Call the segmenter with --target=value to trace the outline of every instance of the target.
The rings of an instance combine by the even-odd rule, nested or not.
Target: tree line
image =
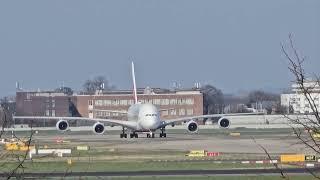
[[[269,114],[273,112],[273,113],[278,114],[282,113],[285,110],[281,107],[280,102],[280,94],[271,93],[266,91],[260,90],[254,90],[250,92],[244,96],[231,95],[225,94],[219,89],[211,85],[206,85],[201,88],[201,92],[203,93],[203,102],[204,114],[232,113],[245,113],[252,112],[252,109],[256,109],[261,108]]]

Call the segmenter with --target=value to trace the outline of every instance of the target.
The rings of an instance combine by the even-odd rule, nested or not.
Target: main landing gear
[[[138,134],[134,132],[132,133],[130,133],[130,138],[138,138]]]
[[[127,138],[128,136],[126,135],[129,135],[125,133],[125,129],[126,128],[122,127],[122,133],[120,134],[120,138]],[[132,133],[130,133],[130,138],[138,138],[138,134],[134,132]]]
[[[161,130],[160,136],[158,137],[162,138],[162,137],[166,138],[165,128],[161,128],[160,130]]]
[[[155,138],[155,134],[151,132],[147,134],[147,138]]]
[[[122,133],[120,134],[120,138],[127,138],[127,133],[126,135],[125,130],[123,126],[122,129]]]
[[[126,134],[125,129],[126,128],[122,127],[122,133],[120,134],[120,138],[128,138],[128,134]],[[161,130],[160,136],[158,137],[162,138],[166,138],[165,128],[161,128],[160,130]],[[147,138],[155,138],[155,134],[154,132],[151,132],[147,133]],[[138,134],[135,132],[133,132],[129,134],[130,136],[130,138],[138,138]]]

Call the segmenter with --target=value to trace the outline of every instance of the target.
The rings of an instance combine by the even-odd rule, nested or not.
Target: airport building
[[[37,91],[30,92],[18,91],[20,92],[16,92],[16,115],[19,116],[70,116],[69,113],[69,103],[74,97],[66,95],[67,94],[50,91],[46,91],[36,92]]]
[[[98,92],[92,95],[84,94],[78,94],[68,95],[64,93],[50,91],[32,92],[18,91],[16,94],[16,116],[22,116],[79,116],[93,118],[111,118],[115,119],[126,120],[126,112],[130,106],[135,102],[131,90],[117,90],[119,91]],[[159,108],[161,117],[163,119],[175,118],[188,116],[203,115],[203,94],[198,90],[186,90],[172,91],[158,88],[156,89],[147,88],[145,89],[138,89],[138,100],[142,103],[151,103],[155,105]]]
[[[287,107],[288,111],[288,113],[303,114],[307,114],[312,113],[312,110],[309,103],[302,90],[298,84],[294,84],[290,87],[292,88],[292,93],[281,94],[281,105]],[[304,86],[309,89],[310,94],[315,103],[317,108],[320,108],[320,100],[319,102],[320,94],[320,87],[319,82],[311,81],[304,83]]]

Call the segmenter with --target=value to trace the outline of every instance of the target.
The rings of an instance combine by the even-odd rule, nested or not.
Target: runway
[[[144,176],[191,176],[214,175],[260,175],[264,174],[269,175],[281,175],[278,169],[268,169],[273,168],[272,164],[242,164],[239,160],[246,161],[252,160],[259,161],[268,160],[266,155],[259,145],[265,147],[273,158],[279,160],[279,155],[287,153],[298,153],[309,154],[308,150],[305,146],[298,142],[295,135],[288,129],[241,129],[232,130],[200,129],[199,133],[193,134],[188,133],[185,129],[169,129],[167,132],[167,138],[159,138],[159,134],[154,138],[146,138],[146,134],[140,134],[138,138],[119,138],[119,130],[109,130],[103,135],[96,135],[89,131],[74,131],[61,133],[55,130],[41,130],[33,136],[33,140],[40,148],[71,148],[74,152],[71,156],[67,156],[62,158],[53,158],[49,157],[45,159],[36,156],[31,163],[27,164],[29,171],[25,171],[24,177],[38,178],[45,177],[82,177],[86,176],[90,177],[109,176],[119,177]],[[213,152],[220,152],[220,156],[208,158],[189,158],[184,155],[191,150],[207,150]],[[301,174],[306,174],[310,171],[300,166],[285,166],[284,173]],[[88,152],[79,152],[73,149],[79,145],[85,145],[91,147]],[[320,173],[320,169],[315,163],[314,169],[309,169],[313,172]],[[72,159],[73,164],[70,170],[67,164],[67,159]],[[230,132],[240,132],[241,136],[231,136]],[[15,132],[22,138],[27,132]],[[66,142],[60,143],[55,142],[59,138]],[[86,162],[92,162],[88,171]],[[10,137],[11,133],[6,133],[5,136]],[[37,171],[38,166],[42,171]],[[2,173],[0,177],[7,175]],[[222,162],[217,164],[213,161]],[[69,170],[71,172],[63,172]]]
[[[282,170],[276,169],[241,169],[223,170],[225,169],[217,170],[180,170],[158,171],[138,171],[108,172],[66,172],[58,173],[54,172],[50,173],[24,173],[23,176],[25,178],[30,178],[53,177],[99,177],[103,177],[107,176],[109,177],[114,176],[112,177],[128,176],[132,177],[133,176],[186,176],[209,175],[227,175],[231,176],[238,175],[280,175],[281,171],[286,174],[305,174],[316,173],[320,172],[320,168],[313,168],[309,169],[303,168],[288,168],[286,169],[280,169]],[[0,178],[5,176],[8,174],[0,174]],[[14,176],[16,177],[22,176],[18,174]]]
[[[160,149],[172,150],[187,151],[193,149],[205,149],[210,151],[230,153],[264,153],[262,149],[256,144],[258,143],[264,146],[271,153],[306,153],[307,149],[302,145],[297,143],[297,139],[285,133],[269,132],[266,133],[257,131],[254,133],[250,132],[250,133],[243,132],[240,137],[232,137],[225,133],[221,133],[213,134],[214,130],[201,131],[197,134],[190,134],[182,130],[172,132],[168,131],[167,138],[159,138],[159,137],[152,139],[146,138],[146,135],[139,135],[139,139],[120,139],[118,132],[107,132],[103,135],[93,135],[90,131],[85,134],[63,134],[63,136],[57,132],[56,136],[61,136],[65,140],[70,142],[70,144],[84,143],[92,147],[101,148],[115,149],[138,150],[142,148],[145,150],[162,150]],[[33,137],[44,144],[52,143],[55,137],[54,135],[50,136],[44,134],[40,134]],[[255,143],[253,140],[254,137]]]
[[[119,136],[120,131],[116,130],[112,130],[106,131],[104,135],[96,135],[91,132],[93,131],[74,131],[62,133],[55,130],[50,131],[46,130],[34,135],[33,138],[38,144],[47,145],[55,144],[55,139],[60,138],[68,142],[67,144],[71,146],[75,146],[78,144],[84,144],[97,149],[111,149],[139,151],[142,148],[149,151],[158,150],[171,150],[186,151],[194,149],[205,149],[211,151],[229,153],[260,153],[264,154],[264,151],[259,146],[259,144],[266,148],[269,153],[274,153],[278,154],[285,153],[308,153],[309,150],[297,140],[295,135],[287,129],[267,129],[263,130],[259,129],[255,129],[231,130],[200,129],[198,133],[194,134],[190,134],[184,129],[167,129],[167,138],[159,138],[157,133],[155,139],[146,138],[146,134],[140,134],[138,139],[135,138],[131,139],[130,138],[122,139]],[[229,135],[230,132],[238,132],[242,134],[238,137],[234,137]],[[8,133],[8,137],[10,137],[11,133]]]

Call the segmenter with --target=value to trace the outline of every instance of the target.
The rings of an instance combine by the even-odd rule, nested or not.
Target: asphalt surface
[[[279,154],[288,153],[297,153],[310,154],[312,152],[297,140],[296,136],[286,129],[281,130],[269,129],[271,130],[250,129],[226,130],[200,129],[198,133],[194,134],[189,134],[184,128],[179,130],[167,130],[167,138],[159,138],[159,132],[156,133],[156,138],[153,139],[147,138],[145,134],[139,134],[139,138],[130,138],[122,139],[119,137],[120,131],[115,130],[107,131],[102,135],[94,135],[91,131],[73,132],[68,132],[62,133],[55,130],[53,131],[39,131],[39,133],[34,135],[33,138],[38,144],[50,146],[56,144],[56,140],[59,139],[66,141],[65,146],[74,147],[78,145],[87,145],[96,149],[109,149],[137,151],[149,151],[166,150],[185,151],[203,149],[214,152],[235,153],[256,153],[265,154],[259,145],[265,147],[269,153]],[[231,132],[241,132],[240,136],[236,137],[228,135]],[[11,138],[11,133],[7,133],[6,137]],[[19,136],[23,137],[22,132],[18,132]]]
[[[31,178],[52,177],[66,177],[89,176],[94,177],[104,176],[102,177],[111,176],[115,176],[113,177],[120,176],[182,176],[205,175],[246,175],[255,174],[253,175],[266,174],[280,174],[281,171],[287,174],[310,174],[310,172],[316,173],[320,173],[320,168],[313,168],[309,169],[303,168],[290,168],[286,169],[281,169],[283,170],[275,169],[244,169],[222,170],[180,170],[158,171],[136,171],[132,172],[128,171],[122,172],[74,172],[54,173],[56,172],[48,173],[31,173],[17,174],[13,177],[19,177],[23,176],[24,178],[33,177]],[[6,177],[8,174],[0,174],[0,177]]]

